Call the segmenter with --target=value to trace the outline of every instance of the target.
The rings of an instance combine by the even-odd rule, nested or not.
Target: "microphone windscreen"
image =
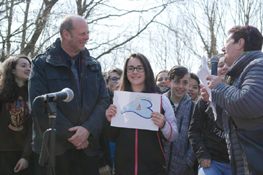
[[[70,102],[74,97],[74,92],[69,88],[65,88],[61,91],[63,91],[67,93],[67,98],[64,100],[62,101],[66,102]]]
[[[219,62],[219,58],[217,56],[213,56],[210,60],[211,63],[215,62],[218,63]]]

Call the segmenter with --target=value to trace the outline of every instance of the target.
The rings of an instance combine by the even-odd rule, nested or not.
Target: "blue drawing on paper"
[[[147,99],[138,99],[136,100],[131,102],[122,109],[121,114],[128,112],[132,112],[143,118],[148,119],[152,118],[151,115],[151,113],[154,111],[151,109],[152,105],[151,101]]]

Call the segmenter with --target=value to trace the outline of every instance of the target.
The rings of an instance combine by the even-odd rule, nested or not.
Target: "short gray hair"
[[[72,38],[72,34],[71,31],[73,28],[73,19],[76,18],[83,18],[80,16],[75,14],[71,14],[66,16],[62,19],[59,29],[61,39],[63,36],[62,34],[63,30],[67,30],[70,34]]]

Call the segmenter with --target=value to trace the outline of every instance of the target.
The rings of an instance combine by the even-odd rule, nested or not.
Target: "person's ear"
[[[108,85],[107,81],[105,81],[106,87],[108,87]]]
[[[15,69],[12,69],[11,73],[14,74],[15,74]]]
[[[71,38],[70,32],[66,30],[63,30],[62,33],[63,38],[67,39]]]
[[[243,49],[244,51],[245,41],[243,38],[240,38],[238,42],[238,47],[237,48],[238,50]]]
[[[168,79],[166,82],[168,86],[169,88],[170,86],[170,81]]]

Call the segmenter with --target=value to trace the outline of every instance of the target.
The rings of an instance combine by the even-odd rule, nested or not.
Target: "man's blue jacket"
[[[57,115],[55,127],[56,131],[56,137],[55,154],[58,155],[63,153],[69,149],[75,149],[75,146],[67,140],[75,134],[75,132],[70,132],[68,129],[75,126],[82,126],[90,131],[90,135],[88,139],[89,145],[84,151],[87,155],[92,156],[96,154],[98,147],[98,139],[103,127],[103,122],[105,119],[105,111],[109,105],[109,97],[101,70],[101,67],[98,61],[91,57],[88,50],[86,49],[80,52],[85,65],[80,76],[80,83],[82,106],[81,108],[80,99],[78,95],[78,90],[74,75],[69,67],[64,62],[60,54],[60,39],[57,39],[56,42],[51,45],[44,54],[39,55],[33,59],[32,64],[31,72],[29,80],[29,92],[30,112],[33,117],[34,122],[33,127],[33,151],[37,153],[41,152],[42,141],[37,128],[36,118],[40,127],[41,134],[49,128],[50,128],[49,123],[48,114],[44,114],[43,110],[44,106],[44,102],[36,102],[33,104],[35,97],[44,94],[61,91],[63,89],[67,87],[73,90],[74,94],[75,94],[73,100],[69,102],[57,101]]]

